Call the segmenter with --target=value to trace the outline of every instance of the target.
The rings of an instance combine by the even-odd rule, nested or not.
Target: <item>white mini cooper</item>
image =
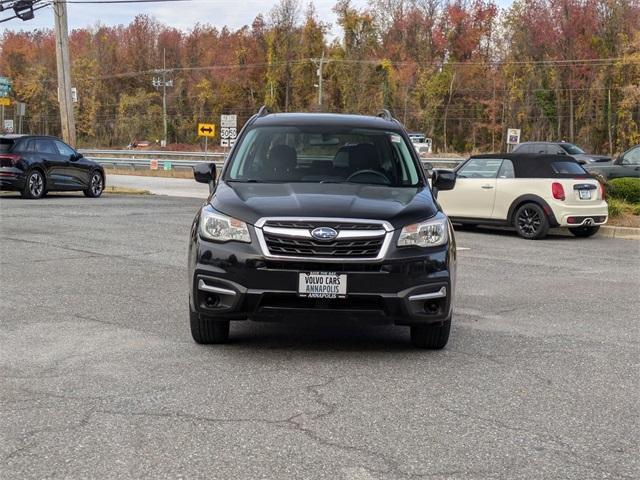
[[[521,237],[529,239],[542,239],[551,227],[567,227],[577,237],[588,237],[595,234],[608,217],[608,209],[603,186],[576,161],[566,156],[517,154],[489,154],[473,156],[456,168],[457,179],[454,190],[439,193],[438,201],[452,222],[469,225],[502,225],[513,226]]]

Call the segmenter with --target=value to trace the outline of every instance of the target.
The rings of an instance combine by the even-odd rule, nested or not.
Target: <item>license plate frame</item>
[[[309,272],[300,272],[298,275],[298,296],[308,298],[323,298],[327,299],[346,298],[347,294],[347,283],[348,279],[347,274],[334,272],[328,272],[313,271]]]
[[[577,191],[579,192],[579,199],[582,200],[591,200],[592,196],[591,194],[591,190],[581,189]]]

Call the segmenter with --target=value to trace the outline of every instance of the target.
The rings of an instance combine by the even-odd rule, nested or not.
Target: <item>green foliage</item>
[[[640,203],[640,178],[617,178],[609,181],[606,188],[609,199],[610,198],[627,202],[634,204]]]
[[[615,198],[609,198],[607,201],[608,204],[609,214],[610,217],[617,217],[621,215],[625,210],[625,202],[622,201]]]

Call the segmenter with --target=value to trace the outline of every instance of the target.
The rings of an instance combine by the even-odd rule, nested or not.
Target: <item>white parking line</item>
[[[468,247],[457,247],[456,249],[457,251],[461,251],[470,250],[470,248]]]

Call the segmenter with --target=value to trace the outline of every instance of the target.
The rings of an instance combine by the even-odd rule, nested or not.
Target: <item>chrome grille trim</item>
[[[258,220],[255,224],[255,232],[263,255],[266,259],[332,263],[359,263],[376,262],[384,259],[391,243],[394,230],[391,224],[385,221],[368,219],[360,219],[325,217],[265,217]],[[283,238],[314,240],[308,227],[319,224],[341,224],[339,223],[352,225],[363,224],[364,230],[351,229],[340,230],[337,239],[345,241],[352,240],[374,241],[379,238],[382,243],[376,256],[342,256],[338,257],[317,255],[274,254],[270,251],[264,234],[279,236]],[[266,226],[268,222],[287,225],[286,227],[278,227]],[[298,224],[307,224],[302,228],[293,228]],[[376,230],[371,229],[372,224],[379,226]]]

